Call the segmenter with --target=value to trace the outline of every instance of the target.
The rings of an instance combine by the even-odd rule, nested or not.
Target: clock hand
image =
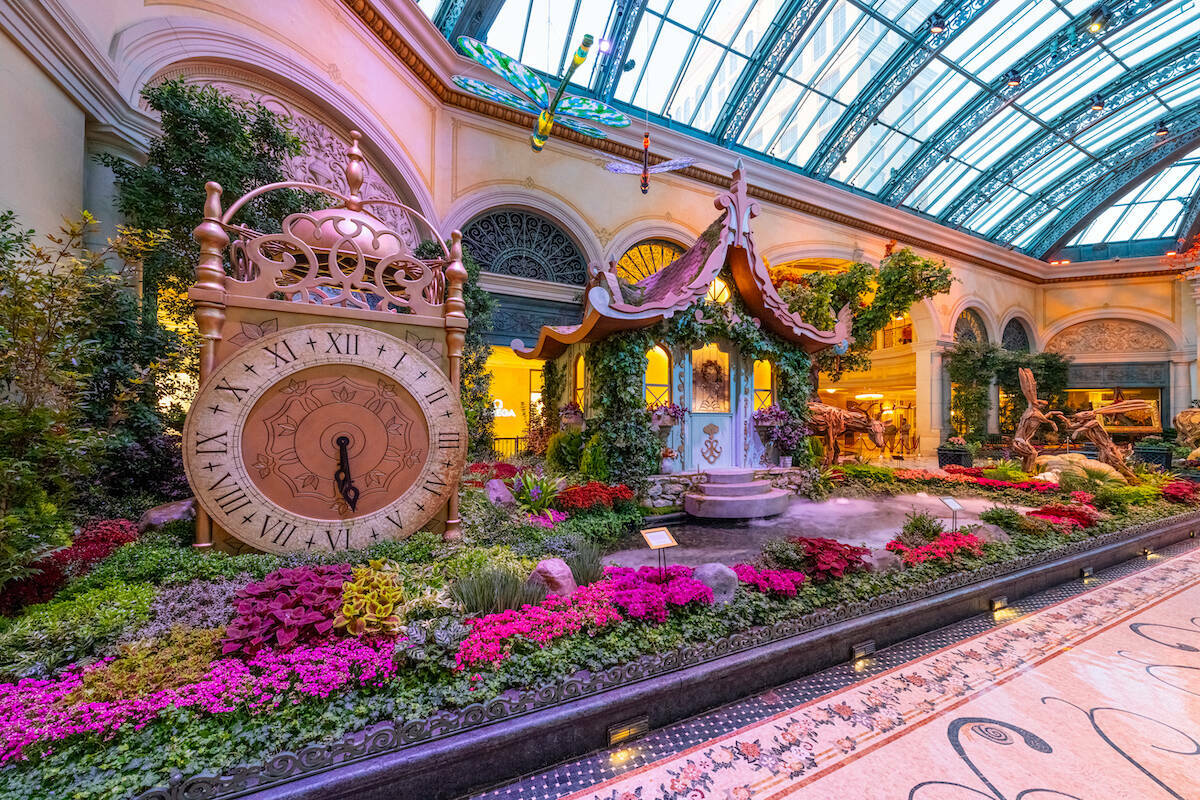
[[[339,450],[339,461],[338,468],[335,472],[334,479],[338,490],[352,511],[356,510],[357,501],[360,493],[358,488],[354,486],[350,476],[348,447],[350,443],[349,437],[342,435],[335,440]]]

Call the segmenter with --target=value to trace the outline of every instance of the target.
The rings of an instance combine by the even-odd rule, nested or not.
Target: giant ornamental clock
[[[449,539],[459,536],[458,489],[466,454],[467,428],[459,397],[459,365],[466,326],[462,290],[467,274],[461,262],[461,235],[455,230],[442,259],[417,259],[410,242],[365,209],[373,202],[358,197],[364,171],[358,132],[353,132],[347,167],[348,195],[297,181],[252,190],[222,213],[219,186],[209,183],[204,222],[194,232],[202,248],[196,283],[190,291],[202,340],[200,389],[188,413],[183,440],[185,468],[198,502],[196,544],[231,550],[292,551],[353,549],[434,527]],[[282,219],[279,234],[261,234],[236,225],[236,213],[263,192],[297,188],[332,195],[340,205]],[[400,206],[405,217],[428,226],[434,240],[442,238],[416,210]]]

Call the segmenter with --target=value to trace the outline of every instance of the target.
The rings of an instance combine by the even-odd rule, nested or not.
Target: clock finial
[[[362,209],[360,192],[365,176],[364,158],[359,144],[362,134],[356,130],[350,130],[351,143],[347,153],[347,163],[345,171],[348,188],[348,199],[346,203],[346,208],[357,211]]]

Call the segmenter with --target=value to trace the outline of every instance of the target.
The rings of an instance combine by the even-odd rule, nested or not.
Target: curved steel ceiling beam
[[[1052,152],[1132,103],[1200,70],[1200,33],[1109,83],[1097,92],[1105,101],[1105,109],[1096,111],[1087,106],[1066,111],[1048,124],[1054,131],[1036,133],[993,165],[960,193],[938,216],[947,225],[962,226],[996,194],[1012,184],[1017,178]]]
[[[1056,251],[1093,220],[1108,206],[1139,182],[1184,156],[1200,142],[1200,110],[1194,107],[1165,118],[1168,125],[1180,132],[1156,142],[1147,127],[1113,145],[1101,158],[1103,165],[1091,164],[1071,174],[1055,190],[1028,200],[1002,223],[991,238],[1000,242],[1011,242],[1031,225],[1046,216],[1054,217],[1052,222],[1043,229],[1022,250],[1040,257]]]
[[[646,6],[648,0],[616,0],[610,17],[605,35],[610,44],[610,51],[601,57],[593,79],[593,90],[597,97],[606,102],[612,99],[630,51],[635,34]]]
[[[1028,92],[1066,63],[1148,13],[1178,0],[1126,0],[1111,5],[1109,22],[1101,33],[1093,35],[1083,30],[1084,19],[1074,18],[1010,68],[1023,76],[1020,85],[1013,87],[1007,85],[1004,76],[997,77],[987,90],[979,93],[947,122],[934,132],[889,180],[880,191],[879,199],[893,205],[900,205],[943,159],[949,158],[954,150],[1019,97]]]
[[[769,32],[760,39],[750,60],[740,74],[716,119],[711,134],[717,141],[724,142],[735,140],[741,135],[752,113],[762,100],[771,81],[814,21],[827,0],[787,0],[776,13]]]
[[[809,159],[806,168],[817,177],[828,177],[858,139],[918,73],[936,58],[941,49],[991,7],[996,0],[975,0],[965,5],[957,0],[947,0],[933,13],[944,19],[945,28],[941,33],[933,34],[925,26],[915,38],[908,38],[849,105]]]
[[[433,16],[433,23],[452,45],[460,35],[466,35],[483,40],[506,0],[442,0]]]
[[[1189,248],[1200,235],[1200,187],[1199,185],[1191,198],[1183,216],[1176,240],[1177,244],[1177,249],[1181,251]]]

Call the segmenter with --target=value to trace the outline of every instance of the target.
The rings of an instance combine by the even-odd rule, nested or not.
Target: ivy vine
[[[1030,368],[1037,383],[1039,397],[1048,400],[1051,408],[1063,405],[1068,378],[1069,359],[1057,353],[1029,353],[1006,350],[993,344],[974,342],[960,342],[945,354],[946,369],[953,387],[951,399],[951,423],[959,434],[973,440],[981,440],[986,436],[987,420],[990,409],[990,386],[994,379],[1004,396],[999,411],[1000,431],[1012,432],[1027,405],[1019,385],[1019,368]]]

